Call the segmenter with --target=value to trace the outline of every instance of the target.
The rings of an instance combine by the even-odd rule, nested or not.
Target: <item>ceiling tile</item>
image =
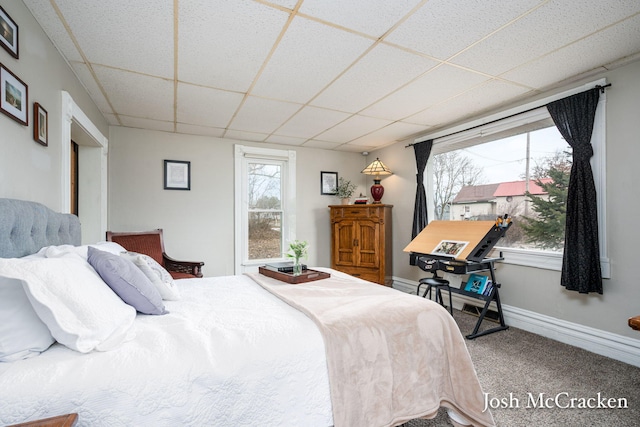
[[[268,134],[251,132],[232,130],[234,129],[229,129],[224,133],[224,137],[227,138],[243,141],[247,141],[264,142],[268,136]]]
[[[71,63],[72,68],[75,74],[76,74],[87,90],[92,99],[98,107],[102,113],[113,113],[112,109],[99,86],[93,76],[90,72],[88,67],[83,63]]]
[[[135,117],[120,116],[120,120],[123,126],[128,127],[143,129],[148,129],[169,132],[174,132],[174,127],[173,122],[166,122]]]
[[[517,21],[454,58],[451,62],[493,75],[498,75],[555,50],[607,26],[620,19],[629,11],[633,13],[640,11],[640,2],[632,0],[622,0],[619,2],[611,3],[607,6],[600,2],[567,2],[557,1],[547,3],[530,14]],[[600,7],[606,7],[612,12],[605,15],[600,12]]]
[[[177,123],[176,128],[176,132],[181,133],[195,135],[199,135],[217,137],[221,138],[224,134],[224,129],[220,128],[201,126],[182,123]]]
[[[242,94],[224,91],[182,83],[178,84],[177,107],[177,120],[182,123],[212,127],[226,128],[228,124],[243,98]]]
[[[413,116],[407,118],[406,121],[414,123],[422,123],[429,124],[434,127],[444,125],[455,121],[462,118],[459,112],[463,111],[469,116],[483,112],[493,108],[496,108],[529,91],[522,87],[497,80],[492,80],[454,98],[441,104],[435,106]]]
[[[173,78],[173,0],[140,0],[133,2],[129,0],[84,0],[80,2],[73,0],[56,0],[56,3],[72,30],[73,35],[79,43],[81,49],[90,62],[162,77]],[[144,43],[131,42],[144,39]],[[92,15],[95,19],[86,19]]]
[[[279,101],[269,100],[263,98],[253,97],[248,97],[245,101],[240,110],[229,126],[230,129],[238,129],[269,134],[273,132],[298,111],[302,108],[302,104],[297,104]]]
[[[339,146],[334,149],[336,151],[350,152],[354,153],[358,152],[361,153],[365,151],[372,151],[378,148],[374,146],[360,145],[348,144],[344,144]]]
[[[298,1],[299,0],[268,0],[268,4],[269,3],[281,6],[291,10],[295,7]]]
[[[332,150],[336,148],[341,145],[343,144],[341,143],[324,141],[312,139],[313,140],[309,140],[304,143],[304,147],[315,148],[323,149]]]
[[[540,0],[521,0],[516,2],[500,0],[467,0],[462,4],[448,0],[430,0],[388,36],[385,40],[443,60],[448,58],[476,42],[538,4],[543,2]]]
[[[392,94],[362,111],[360,114],[397,120],[405,118],[467,90],[490,79],[489,77],[452,66],[444,65],[434,69]]]
[[[280,128],[275,133],[281,135],[304,138],[311,138],[345,120],[350,115],[345,113],[324,109],[313,107],[305,107]]]
[[[411,137],[413,135],[426,132],[428,128],[424,126],[408,123],[396,122],[350,142],[348,145],[373,147],[378,148],[389,145],[397,141]]]
[[[218,0],[190,0],[179,2],[179,35],[178,76],[181,81],[235,91],[246,92],[263,64],[288,18],[288,13],[255,2]]]
[[[354,0],[335,2],[328,2],[324,0],[305,0],[299,10],[302,13],[360,32],[370,35],[376,38],[380,37],[413,8],[420,3],[420,0]]]
[[[338,124],[332,128],[318,135],[316,139],[321,140],[339,143],[345,143],[363,135],[369,133],[386,126],[392,123],[392,121],[377,118],[367,117],[359,115],[355,115]]]
[[[305,138],[292,137],[279,135],[270,135],[264,142],[272,143],[288,145],[303,145],[307,139]]]
[[[302,103],[307,102],[341,73],[348,66],[352,63],[371,45],[373,41],[303,18],[295,17],[275,52],[253,90],[253,94],[264,97]]]
[[[58,17],[50,2],[43,2],[40,0],[23,0],[25,4],[30,10],[40,25],[58,49],[65,57],[69,61],[83,62],[83,59],[73,42],[69,37],[66,29]]]
[[[358,112],[386,95],[435,66],[437,62],[397,49],[384,45],[378,45],[317,97],[312,101],[312,105],[320,106],[353,113]]]
[[[164,121],[173,119],[173,83],[167,80],[129,72],[103,67],[93,67],[99,82],[109,95],[109,99],[116,113],[135,117],[148,118]]]
[[[506,79],[518,82],[531,87],[543,88],[574,76],[579,72],[585,72],[596,69],[626,55],[630,52],[640,52],[640,14],[634,18],[629,19],[616,26],[608,28],[604,30],[554,52],[539,59],[516,68],[500,76]]]

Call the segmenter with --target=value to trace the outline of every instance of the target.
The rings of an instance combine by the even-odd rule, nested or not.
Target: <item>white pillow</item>
[[[10,362],[35,356],[39,354],[51,346],[55,341],[46,325],[40,320],[28,299],[21,280],[0,276],[0,362]]]
[[[105,241],[89,245],[74,246],[72,245],[66,245],[48,246],[41,249],[38,253],[38,255],[50,258],[61,257],[65,257],[71,254],[81,257],[82,259],[86,261],[88,257],[88,248],[89,246],[117,255],[127,250],[118,243]]]
[[[85,353],[95,350],[104,351],[116,348],[125,341],[133,337],[131,333],[136,314],[136,310],[122,301],[102,280],[88,263],[73,255],[68,257],[35,259],[18,262],[13,259],[0,259],[0,274],[22,280],[24,289],[38,317],[46,324],[52,335],[58,342],[74,350]]]
[[[175,301],[180,299],[179,292],[172,277],[169,272],[150,256],[134,252],[122,252],[120,255],[132,261],[145,275],[154,285],[159,292],[163,300]]]
[[[88,245],[98,249],[111,253],[115,255],[119,255],[121,253],[126,251],[126,249],[118,243],[109,241],[102,241],[94,244]]]

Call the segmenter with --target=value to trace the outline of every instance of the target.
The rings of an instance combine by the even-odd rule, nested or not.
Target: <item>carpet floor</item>
[[[491,403],[491,411],[497,425],[503,427],[576,427],[591,426],[614,427],[640,427],[640,368],[602,356],[525,331],[511,327],[510,329],[465,341],[484,391]],[[418,427],[451,426],[445,411],[441,409],[436,418],[429,420],[414,420],[404,423],[403,427]],[[469,334],[473,329],[478,317],[454,310],[454,317],[463,334]],[[496,326],[493,322],[485,320],[480,330]]]

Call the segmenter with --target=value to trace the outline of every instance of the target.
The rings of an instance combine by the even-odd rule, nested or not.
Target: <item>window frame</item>
[[[461,143],[485,135],[519,127],[543,118],[547,111],[540,109],[549,103],[598,86],[606,86],[606,79],[600,79],[556,94],[544,97],[532,102],[430,134],[416,139],[415,144],[433,138],[433,149],[425,173],[425,188],[434,188],[433,175],[433,157],[438,154],[459,149]],[[608,254],[606,196],[606,93],[601,93],[596,112],[591,142],[595,153],[590,161],[592,167],[597,195],[598,221],[601,267],[603,279],[611,276]],[[507,248],[497,245],[491,256],[504,256],[504,263],[552,270],[561,271],[563,254],[559,252]],[[435,218],[435,208],[432,197],[427,196],[429,218]]]
[[[248,260],[248,220],[249,214],[248,191],[248,184],[247,179],[249,162],[281,163],[282,167],[281,173],[282,193],[281,207],[282,213],[282,247],[285,248],[286,243],[296,240],[296,205],[295,201],[296,187],[296,152],[292,150],[281,150],[239,145],[235,145],[234,156],[235,173],[234,186],[235,193],[234,198],[235,216],[234,220],[235,248],[234,255],[235,274],[240,274],[251,271],[257,271],[258,266],[265,264],[266,259]],[[267,259],[269,261],[283,261],[287,258],[283,257]]]

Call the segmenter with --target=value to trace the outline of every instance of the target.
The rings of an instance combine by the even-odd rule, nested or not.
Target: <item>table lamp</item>
[[[370,190],[372,196],[374,200],[373,203],[381,203],[381,199],[384,193],[384,187],[380,183],[380,175],[388,175],[392,174],[389,168],[382,163],[377,157],[375,161],[374,161],[364,169],[360,172],[365,174],[374,176],[374,183]]]

